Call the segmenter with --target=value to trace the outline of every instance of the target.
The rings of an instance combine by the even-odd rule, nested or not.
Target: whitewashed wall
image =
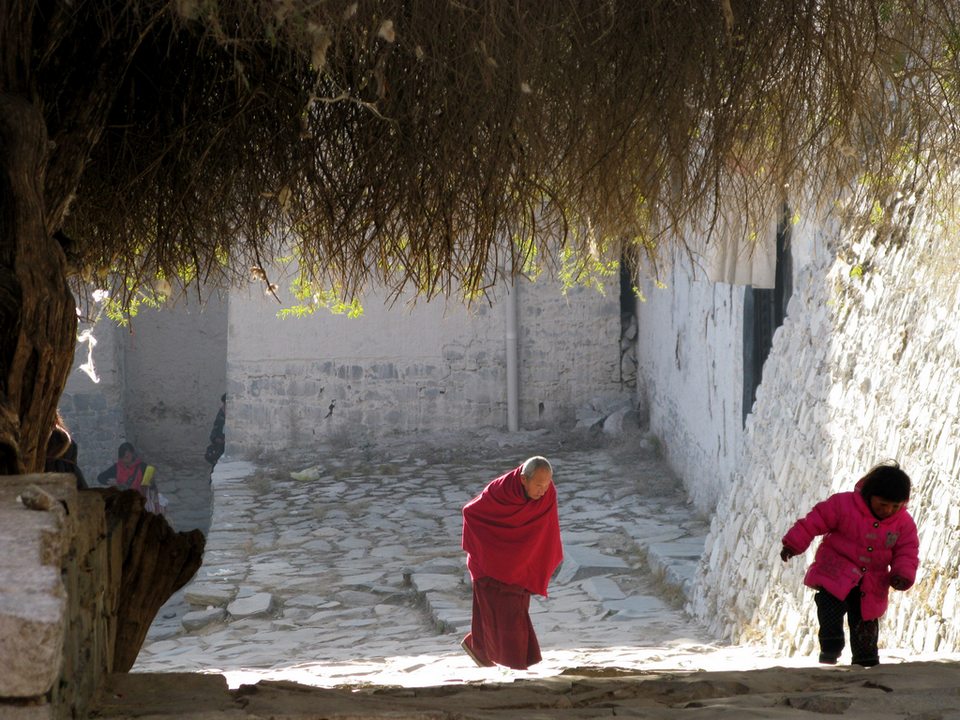
[[[741,436],[743,359],[742,355],[743,287],[709,282],[703,271],[690,265],[685,256],[678,256],[660,279],[662,288],[647,280],[643,282],[644,301],[638,303],[638,391],[649,416],[650,431],[661,440],[665,459],[685,484],[692,500],[701,512],[709,512],[715,505],[736,469],[737,451]]]
[[[123,342],[118,328],[112,323],[104,322],[95,327],[88,323],[81,324],[80,331],[93,330],[95,345],[91,348],[88,342],[77,345],[72,370],[59,402],[59,408],[66,424],[78,446],[78,463],[88,482],[93,483],[98,472],[116,460],[116,449],[124,440],[124,410],[125,406],[123,354],[121,349]],[[93,375],[79,368],[88,364]]]
[[[691,609],[726,638],[764,641],[788,654],[814,652],[817,626],[812,591],[803,587],[802,576],[814,550],[784,566],[778,558],[781,537],[798,516],[834,491],[848,490],[875,461],[897,458],[915,481],[911,509],[920,529],[921,567],[917,585],[906,593],[892,593],[893,602],[881,625],[881,643],[926,652],[960,650],[960,628],[956,619],[958,576],[960,572],[960,464],[956,442],[960,419],[960,299],[956,273],[960,241],[942,228],[912,235],[900,246],[871,242],[855,245],[832,223],[795,228],[794,291],[784,325],[777,331],[752,414],[739,438],[728,438],[729,485],[721,487]],[[659,419],[669,457],[677,458],[676,443],[695,441],[707,449],[723,425],[718,422],[703,430],[691,405],[689,421],[654,394],[650,417],[679,417],[680,430]],[[717,491],[710,473],[675,462],[694,496],[706,497]],[[691,319],[708,316],[703,295],[688,310]],[[700,334],[700,349],[713,354],[705,331]],[[705,397],[700,404],[703,415],[711,415]]]
[[[211,291],[201,305],[193,296],[159,309],[142,308],[129,327],[120,327],[104,316],[93,326],[81,326],[81,330],[92,329],[96,342],[91,355],[97,381],[79,367],[90,362],[87,344],[78,345],[72,370],[60,402],[60,410],[79,447],[80,466],[91,484],[98,473],[116,461],[117,447],[124,441],[132,442],[148,461],[174,467],[197,469],[196,477],[205,481],[203,453],[219,406],[219,399],[226,389],[227,314],[225,298]]]
[[[227,300],[211,289],[201,303],[192,294],[169,306],[141,309],[129,328],[122,331],[126,395],[125,420],[126,436],[146,458],[174,465],[204,466],[203,455],[222,394],[226,391]]]
[[[231,291],[229,302],[209,293],[201,306],[191,298],[160,310],[141,309],[128,330],[102,318],[95,329],[94,360],[101,379],[98,385],[77,368],[87,360],[86,347],[79,348],[61,408],[80,445],[82,468],[91,477],[115,460],[118,443],[132,441],[148,460],[174,466],[200,464],[222,392],[228,392],[227,452],[241,455],[308,449],[313,439],[334,434],[336,438],[354,438],[363,433],[469,431],[480,427],[507,428],[505,306],[500,292],[468,309],[456,301],[388,305],[382,295],[364,297],[364,316],[352,319],[322,311],[307,318],[279,320],[277,300],[256,288]],[[620,381],[620,312],[617,286],[607,296],[580,286],[564,292],[556,280],[542,276],[535,281],[520,279],[516,287],[520,426],[526,428],[574,426],[577,411],[596,398],[631,397]]]
[[[384,298],[373,293],[363,298],[364,315],[355,319],[323,311],[298,319],[277,319],[278,303],[255,287],[233,292],[230,299],[228,385],[230,399],[228,452],[249,455],[307,448],[315,438],[331,437],[355,442],[364,431],[381,434],[439,431],[467,431],[481,427],[507,428],[505,312],[501,291],[495,291],[493,303],[479,302],[469,309],[454,301],[385,306]],[[620,316],[617,293],[607,297],[586,288],[573,288],[564,296],[558,283],[542,276],[535,282],[520,279],[516,288],[519,360],[519,421],[522,428],[573,425],[578,407],[594,396],[619,394]],[[281,282],[280,300],[290,302]]]

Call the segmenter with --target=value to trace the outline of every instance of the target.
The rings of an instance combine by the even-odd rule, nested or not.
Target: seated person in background
[[[98,482],[105,485],[114,484],[120,488],[137,490],[146,500],[145,509],[156,514],[165,514],[167,499],[160,494],[153,480],[155,468],[137,456],[134,446],[130,442],[125,442],[118,447],[118,461],[98,475]]]
[[[97,478],[99,483],[105,485],[114,484],[122,488],[139,490],[144,496],[145,492],[141,490],[147,468],[147,463],[137,456],[134,446],[128,442],[123,442],[118,449],[118,461],[99,474]]]
[[[75,475],[77,490],[83,490],[88,488],[83,474],[78,465],[78,446],[72,439],[58,410],[56,414],[55,425],[48,439],[46,450],[45,472],[67,473]]]

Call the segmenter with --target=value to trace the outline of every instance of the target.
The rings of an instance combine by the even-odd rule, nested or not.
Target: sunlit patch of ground
[[[586,674],[600,677],[656,672],[724,671],[760,669],[773,667],[806,668],[820,667],[815,657],[784,657],[771,654],[757,646],[705,646],[678,641],[668,646],[649,648],[625,647],[554,651],[544,651],[544,661],[526,671],[503,668],[478,668],[466,657],[459,654],[400,656],[347,662],[305,663],[286,667],[209,669],[225,676],[231,689],[263,680],[281,680],[319,687],[345,687],[380,686],[423,687],[470,683],[500,683],[532,678],[547,678],[565,674]],[[891,664],[909,661],[960,661],[960,655],[911,655],[903,651],[888,649],[881,652],[883,662]],[[850,659],[842,657],[840,667]]]

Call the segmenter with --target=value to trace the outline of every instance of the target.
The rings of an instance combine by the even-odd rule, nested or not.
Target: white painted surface
[[[222,394],[226,388],[226,300],[212,290],[201,306],[193,296],[159,309],[141,309],[128,330],[122,333],[126,391],[125,423],[127,437],[149,462],[161,458],[167,463],[177,460],[184,464],[204,466],[203,455]]]
[[[89,483],[94,483],[97,474],[116,461],[118,445],[126,440],[133,443],[148,462],[196,470],[196,480],[206,482],[203,454],[226,384],[226,300],[212,292],[201,305],[192,297],[158,309],[142,308],[129,327],[119,327],[104,315],[93,328],[96,344],[92,352],[98,383],[78,367],[88,361],[87,346],[80,346],[59,407],[79,447],[80,465]]]
[[[736,468],[737,444],[741,434],[743,361],[742,352],[743,287],[711,283],[702,270],[690,266],[684,258],[677,257],[662,280],[664,288],[647,281],[642,288],[646,301],[638,303],[638,389],[642,403],[648,410],[650,430],[662,440],[665,457],[671,467],[683,480],[698,509],[705,513],[713,508]]]
[[[957,277],[960,244],[940,226],[912,232],[902,244],[884,237],[857,244],[830,222],[801,224],[794,228],[794,290],[784,325],[776,332],[753,411],[742,432],[738,428],[742,374],[738,360],[740,307],[735,292],[718,285],[712,291],[674,271],[669,291],[640,307],[642,377],[648,398],[652,429],[660,436],[671,465],[681,475],[696,503],[711,512],[712,526],[696,581],[691,610],[728,639],[765,641],[780,652],[806,654],[815,649],[817,626],[812,592],[801,581],[814,550],[784,566],[778,556],[781,537],[796,519],[831,493],[850,489],[870,466],[889,457],[899,460],[915,482],[910,509],[919,527],[921,566],[916,586],[905,593],[891,592],[891,606],[881,623],[881,646],[898,646],[917,653],[954,652],[960,647],[960,624],[956,619],[957,588],[960,575],[960,456],[956,443],[960,422],[960,304]]]
[[[468,309],[455,301],[386,305],[384,296],[371,292],[362,299],[364,314],[356,319],[323,311],[298,319],[277,319],[278,303],[256,287],[234,291],[230,301],[228,380],[230,400],[228,451],[240,455],[307,447],[317,438],[337,436],[344,442],[361,442],[364,433],[409,433],[439,431],[468,431],[480,427],[507,427],[507,394],[505,314],[501,298],[494,291],[491,302],[480,301]],[[535,282],[520,280],[517,285],[519,374],[518,412],[520,428],[572,426],[578,406],[597,395],[622,395],[619,374],[620,321],[618,300],[584,288],[573,288],[564,296],[558,283],[542,277]],[[280,298],[289,302],[281,280]]]

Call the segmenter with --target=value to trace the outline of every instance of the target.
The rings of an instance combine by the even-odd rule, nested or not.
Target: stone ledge
[[[584,720],[615,716],[637,718],[761,718],[791,720],[795,718],[825,716],[861,720],[898,717],[955,718],[960,706],[956,691],[957,664],[945,662],[925,662],[861,668],[771,668],[758,670],[701,672],[628,670],[614,667],[576,667],[550,678],[479,685],[465,684],[415,688],[345,686],[335,689],[310,687],[286,681],[263,681],[228,691],[224,677],[217,675],[136,673],[110,676],[94,707],[94,716],[103,720],[148,717],[158,720],[257,720],[268,717],[295,720],[326,718],[377,720],[433,720],[453,718],[468,720],[505,720],[509,718]]]
[[[47,704],[42,705],[24,705],[20,706],[0,705],[0,719],[5,720],[54,720],[56,717],[53,706]]]
[[[76,493],[72,476],[48,474],[0,477],[0,525],[4,529],[2,539],[3,559],[0,563],[0,669],[0,698],[32,698],[44,696],[52,689],[58,678],[62,663],[66,617],[66,595],[61,575],[65,555],[69,550],[76,522],[70,516],[70,509],[75,508]],[[55,502],[50,511],[29,509],[16,498],[33,485]],[[17,711],[40,712],[24,706]]]

